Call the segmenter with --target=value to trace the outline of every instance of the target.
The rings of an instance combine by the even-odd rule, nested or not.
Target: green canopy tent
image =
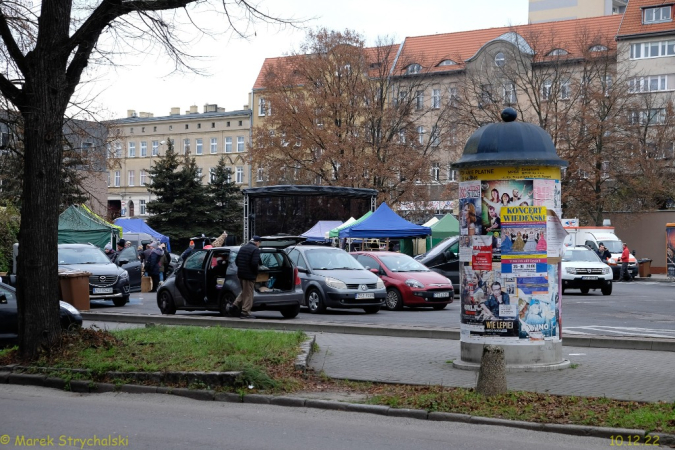
[[[427,249],[431,249],[438,244],[444,239],[448,237],[456,236],[460,234],[459,227],[459,222],[452,214],[446,214],[443,218],[431,226],[432,233],[430,237],[427,237]]]
[[[344,229],[355,225],[360,223],[369,217],[373,212],[369,211],[363,215],[363,216],[356,220],[354,220],[351,218],[344,223],[344,224],[329,231],[329,238],[335,238],[339,237],[339,232]]]
[[[103,249],[107,243],[113,243],[114,239],[118,239],[122,236],[119,228],[106,222],[79,206],[72,205],[59,216],[58,231],[58,243],[91,243]]]

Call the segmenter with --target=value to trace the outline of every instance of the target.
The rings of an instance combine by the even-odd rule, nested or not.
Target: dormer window
[[[440,66],[449,66],[456,65],[458,64],[454,61],[450,59],[447,59],[442,61],[437,65]]]
[[[643,13],[643,23],[646,24],[653,23],[668,22],[672,20],[672,5],[655,7],[648,8],[644,8]]]
[[[406,70],[406,74],[410,75],[411,74],[417,74],[421,72],[422,66],[419,64],[414,63],[414,64],[409,65]]]
[[[503,67],[505,64],[505,57],[503,52],[498,52],[495,56],[494,60],[497,67]]]
[[[555,48],[557,49],[554,49],[547,54],[547,56],[560,56],[567,55],[568,53],[565,49],[559,48]]]
[[[589,49],[590,52],[600,52],[607,51],[608,49],[606,46],[598,44],[591,47]]]

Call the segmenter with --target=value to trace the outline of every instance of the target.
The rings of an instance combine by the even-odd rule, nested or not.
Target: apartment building
[[[529,0],[528,23],[535,23],[577,19],[604,16],[615,14],[624,14],[628,0]]]
[[[126,118],[109,123],[110,138],[108,168],[108,217],[112,219],[119,217],[148,217],[147,204],[155,198],[146,188],[152,181],[148,173],[154,161],[166,151],[167,143],[171,140],[178,155],[190,154],[194,157],[202,175],[202,184],[208,184],[212,172],[221,157],[225,157],[234,181],[243,187],[250,186],[251,178],[248,156],[251,125],[251,112],[247,105],[243,110],[226,111],[215,104],[205,104],[201,113],[194,104],[182,114],[179,108],[172,108],[169,115],[156,117],[149,113],[129,110]]]

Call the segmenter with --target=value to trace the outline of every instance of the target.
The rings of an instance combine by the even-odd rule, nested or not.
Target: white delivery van
[[[623,250],[623,243],[614,232],[614,227],[609,226],[597,227],[564,227],[568,234],[564,242],[565,247],[572,247],[578,245],[584,245],[597,252],[600,243],[604,244],[613,257],[607,263],[612,269],[614,281],[619,278],[621,265],[621,254]],[[638,276],[638,264],[636,258],[630,254],[628,270],[632,277]]]

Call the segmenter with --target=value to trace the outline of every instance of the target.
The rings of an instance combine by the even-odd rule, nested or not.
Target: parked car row
[[[305,238],[288,236],[263,237],[260,247],[262,269],[259,273],[254,294],[253,310],[278,310],[286,318],[296,317],[303,305],[313,314],[325,312],[327,308],[361,309],[370,314],[376,313],[383,307],[397,311],[404,306],[424,306],[441,309],[453,301],[454,291],[451,281],[446,277],[433,272],[410,257],[393,252],[357,252],[350,254],[339,248],[301,244]],[[229,246],[195,250],[158,289],[157,298],[158,307],[163,314],[174,314],[177,310],[194,311],[204,310],[225,313],[227,303],[232,302],[241,291],[235,261],[240,246]]]

